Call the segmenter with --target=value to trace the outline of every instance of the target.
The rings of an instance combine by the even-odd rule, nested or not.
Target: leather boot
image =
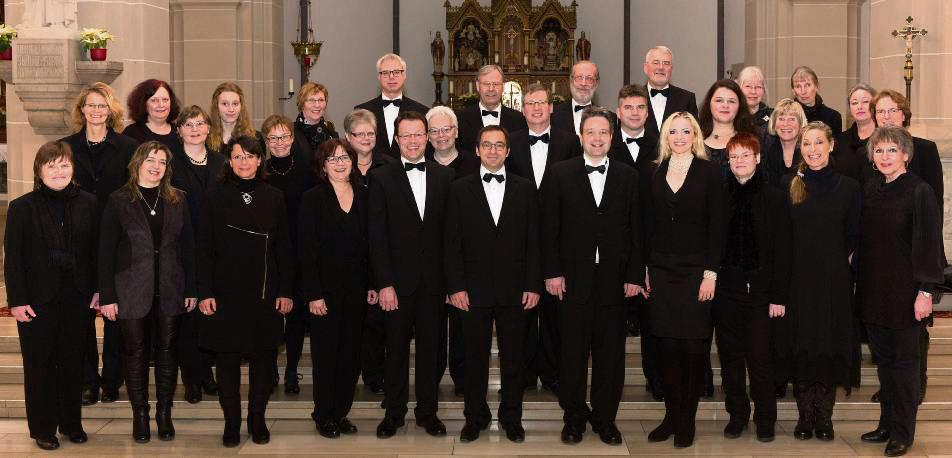
[[[709,360],[709,355],[704,354],[692,355],[687,356],[688,365],[682,372],[684,377],[683,392],[680,402],[678,417],[678,421],[675,427],[674,447],[679,448],[685,448],[693,445],[696,429],[695,419],[700,396],[706,390],[707,366],[705,359]]]
[[[136,407],[133,408],[133,438],[136,443],[148,443],[151,437],[150,424],[150,418],[149,414],[150,408],[148,404],[144,406]]]
[[[155,416],[156,420],[159,440],[164,441],[172,441],[175,437],[175,430],[172,421],[171,415],[172,403],[160,401],[157,405]]]
[[[247,421],[247,427],[254,443],[259,444],[267,444],[270,440],[270,433],[267,427],[264,412],[262,411],[253,412],[249,411]]]
[[[224,431],[222,437],[223,446],[228,448],[237,447],[240,443],[240,427],[241,419],[240,414],[236,417],[226,417],[225,422]]]
[[[835,403],[836,387],[816,383],[815,388],[817,395],[815,399],[815,412],[816,418],[814,435],[819,439],[825,441],[832,441],[834,437],[832,418]]]
[[[813,386],[798,382],[794,382],[794,394],[796,401],[799,415],[797,424],[795,428],[794,435],[796,439],[803,440],[811,439],[813,436],[813,431],[815,423],[815,414],[814,393]]]

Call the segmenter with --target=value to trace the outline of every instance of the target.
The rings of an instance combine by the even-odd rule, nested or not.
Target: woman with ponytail
[[[834,439],[832,420],[836,386],[849,386],[851,366],[860,363],[852,358],[853,332],[852,279],[849,261],[858,242],[861,195],[859,184],[851,178],[839,175],[830,167],[830,154],[834,146],[833,131],[823,122],[811,122],[800,132],[800,148],[803,160],[795,173],[783,178],[784,186],[789,192],[793,239],[793,257],[791,283],[785,315],[781,320],[775,342],[777,347],[776,374],[781,382],[793,378],[799,417],[795,432],[796,439],[806,440],[814,436],[826,442]]]

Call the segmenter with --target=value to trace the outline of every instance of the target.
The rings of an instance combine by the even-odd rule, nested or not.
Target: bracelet
[[[706,269],[703,273],[703,279],[706,279],[717,280],[717,272],[711,271]]]

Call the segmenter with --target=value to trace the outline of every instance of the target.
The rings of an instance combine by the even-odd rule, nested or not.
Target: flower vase
[[[8,46],[4,51],[0,52],[0,60],[8,61],[12,60],[12,56],[13,54],[12,50],[12,46]]]
[[[90,59],[93,61],[105,61],[107,56],[107,48],[91,48],[89,51],[90,55]]]

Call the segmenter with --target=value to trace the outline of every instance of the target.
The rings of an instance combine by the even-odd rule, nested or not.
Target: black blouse
[[[867,153],[867,143],[868,139],[860,139],[857,126],[854,122],[848,129],[836,137],[836,141],[832,153],[831,164],[835,171],[840,174],[854,179],[862,185],[870,174],[871,165]]]
[[[760,168],[765,172],[767,183],[778,188],[783,188],[782,181],[783,177],[791,173],[795,173],[802,160],[799,143],[796,144],[793,155],[790,167],[787,167],[784,161],[782,143],[779,137],[775,135],[765,134],[761,141],[761,161]]]
[[[834,138],[842,132],[842,118],[839,112],[825,105],[821,96],[818,93],[815,98],[815,102],[813,106],[809,107],[799,102],[805,113],[808,122],[819,121],[823,122],[831,128]]]
[[[123,134],[134,139],[140,144],[150,141],[157,141],[171,149],[181,146],[181,140],[173,127],[168,134],[159,134],[154,132],[144,123],[134,123],[123,129]]]
[[[457,157],[445,166],[452,168],[456,173],[454,181],[469,175],[479,173],[480,159],[472,152],[464,148],[458,150]],[[432,151],[432,148],[428,148],[425,154],[425,159],[439,163],[435,158],[435,152]]]

